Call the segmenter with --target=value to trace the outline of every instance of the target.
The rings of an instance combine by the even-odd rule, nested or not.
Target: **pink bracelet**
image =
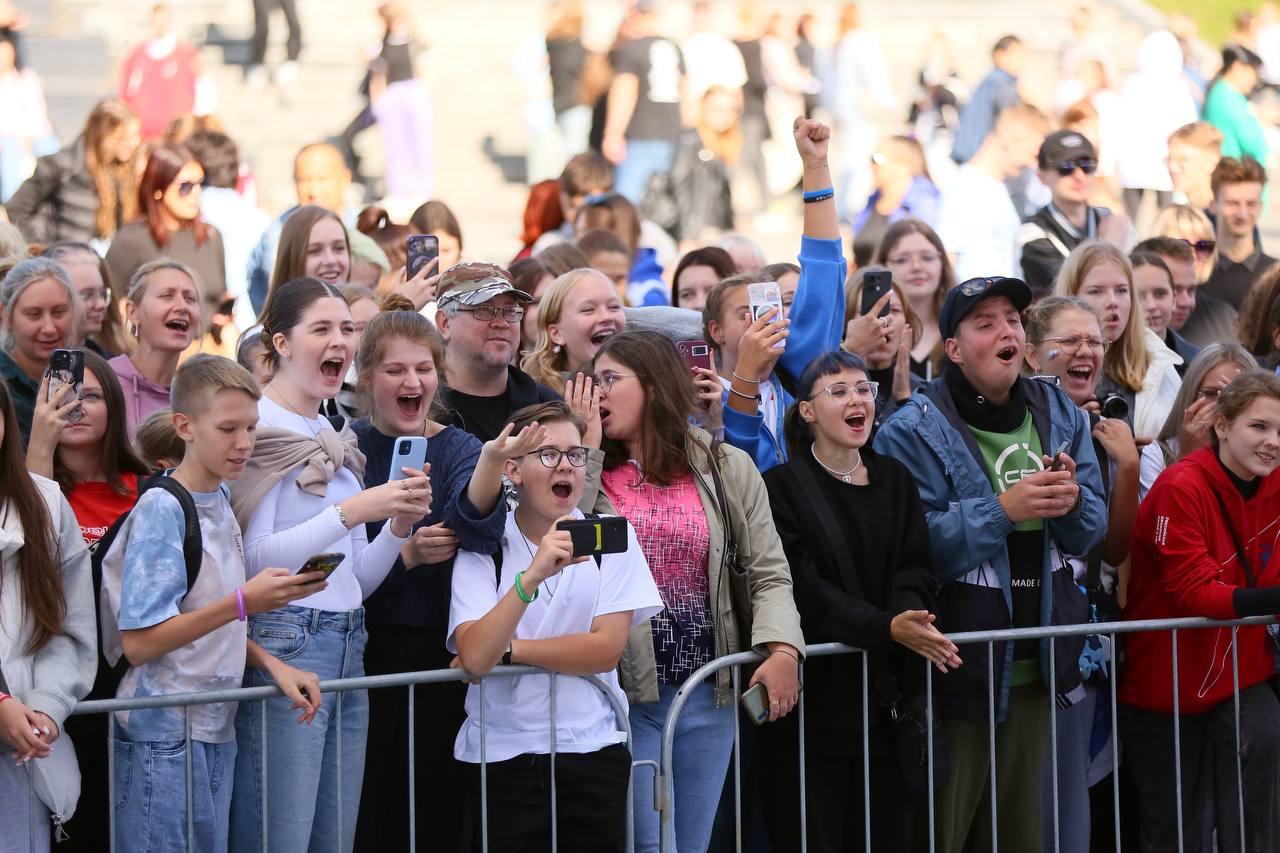
[[[247,621],[247,615],[244,598],[243,588],[237,588],[236,592],[235,592],[237,607],[238,620],[242,622]]]
[[[0,704],[9,699],[14,698],[9,694],[0,692]]]

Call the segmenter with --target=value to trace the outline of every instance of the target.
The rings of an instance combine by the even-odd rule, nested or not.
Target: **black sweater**
[[[822,470],[808,450],[764,473],[776,526],[790,565],[795,598],[807,643],[842,642],[886,655],[901,693],[908,696],[923,690],[923,659],[894,643],[889,635],[891,618],[906,610],[934,610],[936,583],[932,570],[927,523],[915,483],[902,463],[864,447],[860,453],[871,482],[864,486],[841,483]],[[860,750],[860,740],[846,737],[861,731],[861,659],[857,656],[818,657],[806,663],[807,725],[832,738],[828,743],[839,749]],[[807,466],[819,483],[821,499],[841,525],[865,598],[851,593],[853,586],[834,554],[835,544],[810,507],[810,496],[796,466]],[[883,715],[872,712],[873,728]],[[873,708],[881,705],[872,692]]]

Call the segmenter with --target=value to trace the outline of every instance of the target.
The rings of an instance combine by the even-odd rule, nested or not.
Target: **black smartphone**
[[[323,553],[311,556],[298,570],[297,574],[320,572],[325,580],[335,571],[345,558],[343,553]]]
[[[415,276],[433,259],[439,256],[439,245],[438,238],[433,235],[411,235],[406,238],[407,248],[407,261],[406,278],[411,279]],[[443,272],[441,269],[436,272]]]
[[[891,290],[892,274],[889,270],[873,270],[865,273],[862,280],[860,314],[864,315],[871,311],[877,301]],[[883,317],[890,315],[891,307],[887,302],[878,316]]]
[[[610,516],[601,518],[560,521],[557,525],[557,530],[566,530],[570,532],[573,545],[573,557],[621,553],[626,553],[628,546],[627,523],[625,518],[618,516]]]
[[[63,390],[68,386],[73,387],[77,399],[83,398],[84,365],[84,351],[73,349],[60,348],[53,351],[48,370],[49,379],[48,390],[48,401],[60,400]],[[78,405],[67,413],[66,420],[69,424],[79,422],[83,417],[83,408]]]
[[[699,367],[710,369],[712,365],[711,347],[703,340],[688,340],[678,342],[677,348],[682,358],[691,371],[695,368]]]

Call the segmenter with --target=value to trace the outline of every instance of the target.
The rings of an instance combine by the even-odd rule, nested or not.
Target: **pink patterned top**
[[[602,473],[602,486],[619,513],[632,523],[666,609],[650,619],[659,681],[665,684],[678,684],[714,656],[714,629],[711,617],[708,571],[709,535],[706,515],[691,472],[666,487],[643,481],[634,461]]]

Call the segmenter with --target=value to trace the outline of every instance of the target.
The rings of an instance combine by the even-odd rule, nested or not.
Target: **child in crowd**
[[[265,387],[271,381],[274,371],[269,362],[265,357],[265,349],[261,339],[261,325],[255,325],[242,334],[238,344],[236,360],[243,367],[248,370],[261,387]]]
[[[3,521],[0,525],[0,567],[5,581],[0,586],[0,611],[5,615],[0,637],[0,772],[0,850],[49,851],[51,828],[63,824],[76,805],[80,779],[74,751],[69,743],[58,743],[61,730],[74,705],[88,693],[94,677],[96,644],[90,560],[73,513],[53,481],[24,471],[21,435],[7,384],[0,382],[0,502],[3,506]]]
[[[569,676],[595,675],[625,703],[615,671],[632,628],[645,623],[664,608],[633,528],[627,523],[627,550],[601,556],[598,565],[589,557],[575,555],[569,532],[556,529],[558,521],[583,518],[576,506],[585,488],[586,447],[581,446],[586,425],[562,402],[531,406],[513,414],[514,432],[539,425],[547,432],[545,445],[506,464],[506,474],[516,488],[519,507],[507,517],[505,538],[497,556],[460,551],[454,567],[448,643],[468,672],[484,675],[499,663],[535,665]],[[468,766],[470,811],[480,819],[482,772],[486,772],[488,823],[485,831],[490,850],[539,849],[551,838],[550,702],[555,701],[556,834],[563,850],[622,850],[626,837],[625,812],[631,757],[609,701],[596,686],[574,677],[546,678],[540,675],[490,681],[484,690],[471,686],[466,700],[467,719],[456,740],[455,755]],[[486,745],[487,769],[480,766],[482,736]]]
[[[137,451],[148,471],[152,472],[163,471],[176,467],[182,460],[185,453],[185,445],[173,426],[172,409],[166,408],[157,411],[147,418],[139,428],[136,440]]]
[[[319,679],[285,664],[248,641],[244,624],[249,613],[262,613],[322,590],[327,584],[319,573],[292,574],[284,569],[265,569],[246,584],[242,542],[224,481],[238,479],[253,449],[260,390],[245,370],[225,358],[202,354],[190,358],[175,375],[172,392],[174,428],[186,445],[185,456],[171,477],[189,493],[199,519],[204,555],[191,584],[183,552],[185,514],[181,502],[165,488],[154,487],[143,493],[103,562],[103,647],[109,662],[123,654],[130,666],[117,691],[118,698],[239,688],[247,665],[267,671],[301,714],[298,722],[309,723],[320,706]],[[226,851],[235,753],[235,702],[178,708],[170,707],[118,712],[115,744],[116,844],[120,851],[185,848],[188,831],[185,775],[189,766],[195,851]]]

